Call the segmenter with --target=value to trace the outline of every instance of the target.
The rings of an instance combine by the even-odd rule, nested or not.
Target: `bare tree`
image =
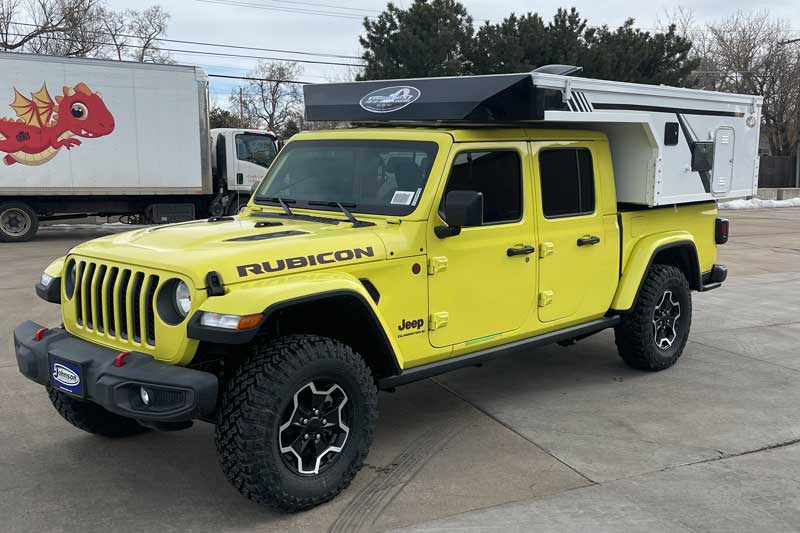
[[[119,60],[124,59],[129,49],[130,37],[127,33],[129,24],[125,13],[113,11],[103,7],[100,15],[102,27],[103,36],[109,44],[110,53]]]
[[[99,0],[30,0],[24,3],[20,0],[0,0],[0,50],[15,51],[38,47],[45,48],[52,45],[47,37],[64,36],[72,33],[72,40],[81,36],[81,31],[86,29],[88,20],[94,20],[93,14],[97,9]],[[74,56],[91,52],[89,39],[85,39],[82,43],[74,43],[65,48]],[[66,39],[61,40],[66,43]]]
[[[134,59],[140,62],[171,63],[170,57],[162,51],[159,42],[159,38],[165,36],[171,15],[158,5],[154,5],[142,11],[129,10],[125,13],[129,19],[128,32],[133,36],[136,43],[136,49],[133,54]]]
[[[301,68],[297,63],[287,62],[270,62],[261,60],[257,65],[255,69],[247,75],[253,79],[240,90],[234,90],[230,98],[230,105],[233,110],[240,110],[245,122],[261,125],[272,131],[281,132],[289,120],[295,119],[302,108],[302,95],[299,83],[287,83],[295,81],[301,72]]]
[[[789,21],[771,18],[767,12],[753,13],[740,12],[728,18],[707,26],[708,45],[705,54],[703,72],[698,73],[698,85],[709,89],[764,96],[762,112],[764,131],[774,155],[791,155],[796,153],[800,136],[800,44],[787,43],[791,38]]]
[[[23,51],[50,55],[88,57],[112,57],[118,59],[165,63],[172,62],[171,57],[162,50],[159,44],[160,40],[166,33],[170,16],[162,7],[156,5],[140,11],[132,10],[116,12],[107,8],[103,0],[0,0],[0,50],[11,51]]]

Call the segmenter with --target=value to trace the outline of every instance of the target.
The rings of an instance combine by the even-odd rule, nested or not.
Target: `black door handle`
[[[579,246],[594,245],[599,243],[601,239],[597,236],[590,236],[588,237],[582,237],[577,240],[577,245]]]
[[[528,245],[529,246],[517,247],[512,247],[507,249],[507,256],[511,257],[519,255],[527,255],[533,253],[535,250],[534,246]]]

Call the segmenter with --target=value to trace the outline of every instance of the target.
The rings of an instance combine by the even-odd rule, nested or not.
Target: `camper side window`
[[[592,214],[595,209],[595,193],[593,168],[591,152],[585,148],[577,149],[550,149],[539,151],[540,178],[543,214],[547,218],[553,218]]]
[[[476,191],[483,193],[484,203],[484,225],[513,222],[520,220],[522,213],[522,182],[521,161],[517,151],[503,150],[504,151],[472,151],[459,153],[454,160],[444,197],[451,191]]]

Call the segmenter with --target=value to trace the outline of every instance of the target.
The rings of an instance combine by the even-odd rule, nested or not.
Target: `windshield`
[[[352,140],[313,140],[290,143],[286,146],[257,191],[255,202],[264,205],[275,205],[277,197],[293,207],[310,207],[315,209],[338,210],[337,202],[357,212],[386,215],[407,215],[414,211],[422,193],[438,149],[437,144],[432,142]]]
[[[273,138],[267,135],[250,133],[236,135],[236,143],[237,157],[239,160],[249,162],[260,166],[266,168],[271,164],[275,157],[277,152]]]

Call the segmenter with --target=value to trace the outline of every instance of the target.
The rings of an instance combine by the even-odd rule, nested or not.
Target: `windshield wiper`
[[[264,201],[273,203],[277,203],[283,208],[285,215],[293,216],[293,213],[287,204],[297,202],[295,199],[278,197],[256,197],[256,201]]]
[[[356,208],[358,204],[352,203],[343,203],[331,201],[308,201],[308,205],[336,207],[344,214],[348,222],[352,223],[354,227],[363,227],[376,225],[373,222],[358,220],[354,216],[346,207]]]

